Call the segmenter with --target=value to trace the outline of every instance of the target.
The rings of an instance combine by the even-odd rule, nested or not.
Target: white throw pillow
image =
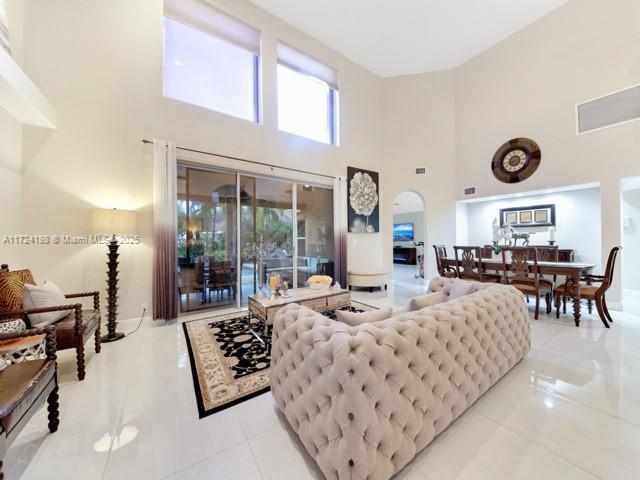
[[[384,320],[390,318],[392,315],[393,311],[391,307],[387,307],[382,309],[356,313],[344,310],[337,310],[336,313],[337,320],[352,326],[356,326],[365,323],[372,323]]]
[[[24,309],[29,309],[51,307],[69,304],[71,302],[66,298],[60,289],[53,282],[46,281],[41,286],[25,284],[25,292],[23,306]],[[73,308],[69,310],[32,314],[27,315],[33,327],[43,327],[51,324],[59,320],[73,312]]]
[[[450,290],[450,293],[448,299],[450,301],[469,294],[473,291],[474,284],[472,283],[461,280],[456,280],[453,284]]]
[[[424,295],[413,297],[410,301],[408,308],[408,312],[420,310],[441,303],[446,302],[448,299],[447,295],[441,291],[437,292],[429,293]]]
[[[25,322],[21,319],[16,319],[14,320],[4,321],[0,322],[0,335],[15,333],[20,332],[26,330]]]

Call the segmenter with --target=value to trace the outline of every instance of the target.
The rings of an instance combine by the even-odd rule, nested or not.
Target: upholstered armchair
[[[86,342],[94,335],[96,353],[100,353],[101,347],[100,327],[101,323],[99,291],[82,293],[68,294],[64,296],[75,303],[53,306],[42,308],[27,309],[21,308],[0,312],[0,323],[19,319],[23,320],[27,328],[34,327],[29,316],[36,314],[65,311],[71,312],[53,323],[56,328],[56,336],[57,350],[76,349],[78,379],[82,381],[85,377],[85,358],[84,351]],[[77,299],[92,298],[92,308],[83,309],[83,305]],[[19,272],[28,272],[26,269]]]
[[[58,382],[57,376],[55,327],[49,326],[43,328],[31,329],[0,335],[0,343],[15,341],[25,337],[38,336],[44,336],[46,358],[36,358],[8,365],[0,371],[0,479],[4,478],[3,469],[3,460],[10,445],[16,438],[31,418],[47,400],[48,404],[48,426],[51,433],[57,431],[59,424]]]

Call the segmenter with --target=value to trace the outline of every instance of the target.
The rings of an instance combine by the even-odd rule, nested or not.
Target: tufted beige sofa
[[[475,292],[448,302],[374,323],[352,327],[329,319],[305,307],[293,304],[281,310],[274,322],[271,373],[271,388],[277,404],[327,479],[372,480],[388,479],[405,465],[526,355],[530,348],[529,318],[523,295],[510,285],[480,285]],[[455,279],[435,279],[429,286],[430,291],[448,291]]]

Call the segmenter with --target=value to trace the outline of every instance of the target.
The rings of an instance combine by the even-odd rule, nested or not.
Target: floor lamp
[[[107,334],[102,337],[101,342],[111,342],[116,341],[124,337],[124,333],[115,331],[117,327],[118,271],[118,259],[119,255],[118,250],[119,246],[118,235],[131,235],[136,233],[136,217],[135,212],[115,209],[95,209],[93,213],[92,224],[93,222],[93,232],[100,235],[109,234],[111,238],[108,244],[107,281],[107,309],[108,315],[107,330]]]

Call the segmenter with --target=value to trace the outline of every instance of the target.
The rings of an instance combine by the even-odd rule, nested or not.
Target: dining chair
[[[536,299],[534,319],[539,319],[539,307],[541,295],[545,298],[547,314],[551,313],[552,309],[551,295],[553,291],[553,286],[551,282],[542,278],[538,272],[538,257],[536,249],[532,249],[525,247],[506,247],[502,249],[502,258],[504,279],[504,283],[515,287],[527,296],[534,295]],[[509,259],[506,257],[509,253]]]
[[[559,262],[559,250],[557,246],[551,246],[547,247],[544,246],[540,247],[532,247],[536,250],[538,262]],[[554,274],[551,278],[553,286],[553,290],[552,295],[554,295],[556,285],[557,281],[557,275]],[[549,277],[542,276],[547,280],[549,280]]]
[[[579,288],[580,299],[586,299],[589,303],[595,302],[599,316],[606,328],[610,328],[609,323],[614,323],[608,309],[605,296],[606,292],[612,285],[617,257],[622,247],[618,246],[611,249],[609,254],[604,275],[595,275],[589,274],[582,277],[583,282],[580,283]],[[560,298],[563,302],[566,306],[567,297],[569,297],[569,287],[566,283],[556,287],[556,317],[559,318],[560,312]]]
[[[498,274],[490,274],[485,271],[481,260],[480,251],[480,247],[476,246],[453,246],[456,262],[456,269],[457,277],[461,279],[471,280],[489,283],[500,283],[502,277]]]
[[[457,275],[456,271],[453,267],[443,265],[442,260],[447,258],[447,251],[445,245],[432,245],[435,251],[436,265],[438,273],[442,277],[451,278],[455,278]]]
[[[537,252],[537,257],[538,261],[545,262],[558,262],[559,256],[559,251],[558,247],[552,247],[533,247]]]

